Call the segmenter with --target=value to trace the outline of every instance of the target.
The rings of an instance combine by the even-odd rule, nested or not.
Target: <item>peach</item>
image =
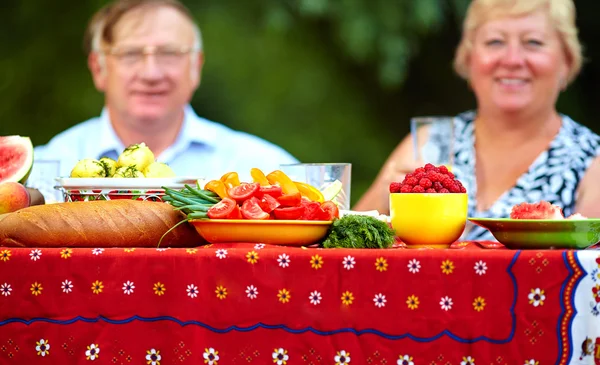
[[[12,212],[30,206],[30,198],[29,194],[27,190],[22,184],[14,182],[5,182],[0,184],[0,214]]]

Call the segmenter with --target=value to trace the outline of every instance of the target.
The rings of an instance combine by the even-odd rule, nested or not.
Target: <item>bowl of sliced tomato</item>
[[[314,201],[295,188],[294,182],[269,181],[248,183],[225,183],[232,180],[231,174],[220,180],[210,181],[204,188],[218,193],[222,199],[207,211],[207,219],[193,219],[189,221],[202,237],[211,243],[239,242],[250,243],[260,243],[286,245],[310,245],[321,241],[326,236],[333,221],[339,217],[339,208],[333,201]]]

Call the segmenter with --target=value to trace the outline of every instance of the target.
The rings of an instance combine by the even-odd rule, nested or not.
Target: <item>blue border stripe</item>
[[[328,331],[324,331],[309,327],[298,329],[294,329],[282,324],[274,325],[259,323],[247,327],[231,326],[224,328],[217,328],[198,321],[183,321],[171,316],[149,317],[143,317],[135,315],[131,317],[119,320],[111,319],[103,316],[99,316],[94,318],[88,318],[80,316],[65,320],[61,320],[39,317],[27,320],[18,318],[10,318],[0,322],[0,327],[12,323],[21,323],[26,325],[30,325],[37,322],[41,322],[62,325],[68,325],[77,322],[95,323],[100,322],[117,325],[130,323],[134,321],[149,322],[168,321],[176,323],[182,326],[198,326],[213,332],[221,334],[227,333],[232,331],[243,332],[249,332],[257,329],[280,330],[293,334],[299,334],[310,332],[322,336],[329,336],[342,333],[350,333],[358,336],[370,334],[375,335],[390,340],[410,339],[417,342],[432,342],[444,336],[447,336],[455,341],[468,344],[483,341],[495,344],[504,344],[512,341],[516,330],[516,319],[515,310],[517,299],[518,290],[516,278],[512,271],[512,269],[522,251],[517,251],[507,268],[507,272],[513,283],[513,301],[510,310],[512,321],[512,328],[507,338],[503,339],[493,339],[486,336],[481,336],[471,339],[459,337],[450,331],[445,330],[431,337],[420,337],[410,334],[392,335],[373,329],[367,329],[357,330],[353,328],[344,328]]]

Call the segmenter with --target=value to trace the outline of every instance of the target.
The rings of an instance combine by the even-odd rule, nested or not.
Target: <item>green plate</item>
[[[550,249],[554,248],[569,249],[584,249],[600,242],[600,219],[560,220],[538,220],[512,219],[504,218],[500,219],[482,218],[469,218],[470,221],[484,228],[488,229],[497,240],[508,248],[517,249]]]

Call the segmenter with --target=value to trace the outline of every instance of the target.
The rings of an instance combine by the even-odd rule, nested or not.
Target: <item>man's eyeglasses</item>
[[[181,46],[168,45],[164,46],[127,47],[115,47],[108,49],[105,53],[114,57],[121,63],[126,66],[136,66],[142,64],[147,55],[153,55],[156,63],[160,66],[170,66],[177,65],[182,60],[185,55],[199,51],[196,48],[188,46]]]

